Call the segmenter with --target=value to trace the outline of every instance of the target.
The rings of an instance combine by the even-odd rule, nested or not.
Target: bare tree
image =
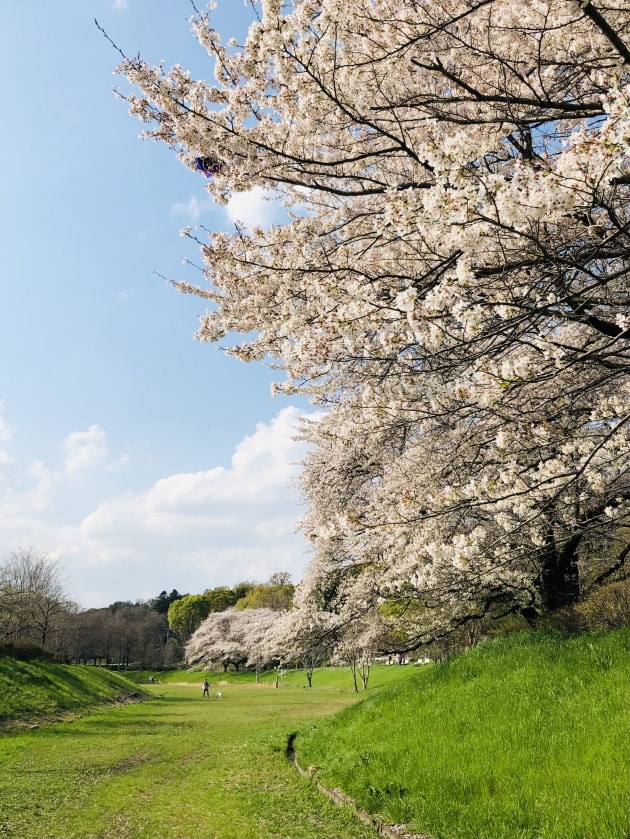
[[[51,642],[51,636],[58,630],[60,618],[75,607],[70,598],[60,564],[44,553],[38,553],[33,547],[16,549],[0,568],[0,628],[6,640],[30,640],[45,646]]]

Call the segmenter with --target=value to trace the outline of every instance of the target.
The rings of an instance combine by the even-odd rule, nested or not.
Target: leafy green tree
[[[250,590],[254,588],[258,584],[255,582],[247,581],[243,581],[234,585],[232,589],[234,596],[234,604],[236,604],[239,600],[247,595]]]
[[[168,628],[182,640],[188,639],[210,612],[210,602],[206,594],[200,595],[187,595],[172,602],[167,613]]]
[[[169,595],[165,589],[156,597],[150,601],[150,607],[158,613],[166,615],[168,612],[170,605],[177,600],[185,596],[181,594],[174,588]]]
[[[295,588],[291,583],[289,574],[273,574],[267,583],[255,585],[246,595],[237,601],[236,608],[240,610],[247,609],[270,609],[276,611],[284,611],[291,608]]]
[[[203,595],[207,597],[210,604],[210,613],[221,612],[233,607],[242,599],[246,597],[251,590],[255,588],[258,584],[254,582],[246,581],[242,581],[231,587],[221,586],[206,590]]]

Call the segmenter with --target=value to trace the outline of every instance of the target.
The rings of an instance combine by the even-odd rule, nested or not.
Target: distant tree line
[[[205,590],[201,595],[164,590],[148,601],[119,601],[102,608],[82,609],[70,598],[60,563],[30,547],[13,552],[0,566],[0,655],[29,659],[38,658],[107,667],[157,669],[182,663],[210,669],[248,668],[258,673],[274,667],[278,679],[284,667],[303,667],[309,687],[315,669],[327,662],[348,664],[352,671],[355,689],[366,686],[372,664],[378,655],[409,649],[408,638],[388,627],[388,603],[381,616],[367,616],[361,624],[346,623],[324,610],[312,612],[293,607],[294,587],[287,573],[273,573],[265,583],[245,582]],[[555,614],[549,626],[565,632],[615,628],[630,622],[630,580],[620,579],[601,587],[576,606]],[[492,635],[525,629],[528,625],[520,616],[509,615],[502,621],[478,620],[423,646],[422,654],[443,659]]]
[[[286,609],[290,607],[294,588],[287,573],[272,574],[267,583],[241,582],[232,587],[222,586],[196,594],[182,594],[174,588],[170,593],[165,590],[148,601],[119,601],[102,608],[82,609],[70,596],[61,565],[58,561],[30,547],[17,549],[0,563],[0,655],[32,657],[38,649],[41,656],[67,662],[105,666],[155,668],[171,666],[183,661],[185,643],[209,614],[235,608],[240,611],[253,608]]]

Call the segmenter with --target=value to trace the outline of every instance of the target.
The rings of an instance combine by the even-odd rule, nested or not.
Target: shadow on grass
[[[38,738],[83,737],[103,737],[105,730],[115,735],[123,731],[130,733],[153,733],[162,735],[169,730],[177,731],[185,727],[193,727],[200,722],[198,718],[188,720],[183,716],[173,719],[173,705],[182,704],[182,699],[177,697],[156,697],[150,700],[151,710],[144,713],[138,707],[141,703],[135,703],[132,715],[124,714],[125,706],[116,709],[104,708],[100,706],[89,711],[76,719],[62,720],[41,727],[29,732],[21,732]],[[159,710],[157,704],[166,706],[163,711]]]

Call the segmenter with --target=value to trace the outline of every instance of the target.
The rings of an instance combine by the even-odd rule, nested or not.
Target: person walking
[[[209,687],[210,687],[209,683],[207,679],[205,679],[203,683],[203,691],[202,698],[207,697],[209,698]]]

